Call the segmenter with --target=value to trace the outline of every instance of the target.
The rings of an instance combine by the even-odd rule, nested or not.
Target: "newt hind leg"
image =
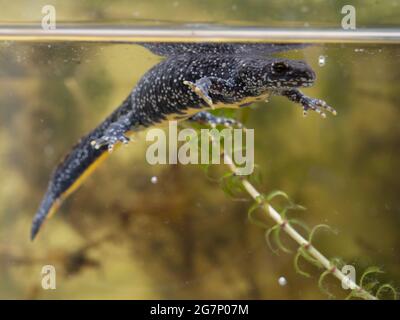
[[[108,146],[108,151],[111,152],[116,144],[116,143],[120,142],[124,144],[128,144],[130,142],[130,138],[125,135],[130,129],[131,125],[131,121],[129,115],[125,115],[118,120],[110,124],[102,136],[98,138],[91,141],[90,143],[93,148],[98,149],[104,146]]]

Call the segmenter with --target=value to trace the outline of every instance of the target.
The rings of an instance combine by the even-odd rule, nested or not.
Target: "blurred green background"
[[[317,287],[318,271],[302,264],[314,277],[306,278],[296,273],[293,266],[293,255],[272,253],[267,247],[262,229],[247,222],[247,210],[251,203],[231,200],[198,166],[169,165],[152,167],[145,160],[146,143],[142,132],[130,145],[115,152],[78,191],[66,201],[57,215],[49,221],[35,242],[29,242],[30,222],[44,193],[51,172],[60,159],[79,138],[94,127],[123,100],[143,74],[161,59],[138,45],[67,43],[29,43],[0,42],[0,217],[0,299],[131,298],[166,298],[323,299],[327,297]],[[400,139],[400,99],[398,93],[400,77],[400,48],[393,46],[321,45],[282,56],[306,60],[316,71],[318,78],[315,87],[305,90],[308,95],[323,99],[338,110],[338,116],[323,120],[315,114],[303,119],[301,109],[279,96],[236,115],[246,119],[246,126],[255,129],[255,159],[265,177],[260,189],[265,192],[280,188],[309,210],[296,215],[310,226],[326,222],[338,231],[338,236],[323,232],[317,236],[315,245],[330,257],[340,256],[357,267],[358,277],[367,266],[378,265],[387,273],[380,279],[398,285],[400,281],[400,238],[397,231],[400,225],[399,175]],[[211,23],[290,27],[338,27],[341,19],[340,8],[349,1],[252,1],[2,1],[1,23],[40,23],[42,5],[53,4],[57,11],[57,22],[116,24]],[[397,26],[400,1],[355,1],[358,26]],[[57,290],[41,289],[41,267],[48,264],[55,265],[57,272]],[[346,296],[334,279],[326,282],[339,297]],[[217,175],[227,172],[223,165],[212,169]],[[287,286],[280,286],[277,279],[283,275],[287,280]],[[319,56],[325,56],[325,66],[319,66]],[[295,249],[290,239],[283,238],[286,244]],[[157,185],[150,182],[153,175],[158,177]]]
[[[158,25],[163,24],[202,23],[217,24],[271,26],[282,27],[340,27],[340,22],[342,18],[341,9],[344,5],[355,5],[357,12],[357,27],[397,27],[399,22],[400,4],[398,0],[358,0],[354,1],[340,0],[220,0],[182,0],[172,0],[168,1],[156,0],[73,0],[69,1],[59,0],[16,0],[12,2],[5,0],[1,0],[0,23],[38,23],[42,18],[41,8],[45,5],[54,5],[57,12],[57,22],[63,23],[120,24]]]

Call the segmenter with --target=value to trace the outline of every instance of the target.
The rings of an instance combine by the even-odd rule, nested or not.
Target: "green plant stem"
[[[260,202],[261,207],[268,216],[273,219],[275,223],[279,225],[285,233],[302,247],[314,258],[321,263],[321,265],[342,283],[346,283],[348,287],[355,291],[366,300],[378,300],[378,298],[361,287],[344,274],[333,264],[318,250],[308,241],[279,214],[269,203],[264,200],[262,196],[257,190],[249,181],[248,179],[241,175],[241,183],[247,192],[255,201]],[[233,174],[238,175],[238,169],[229,155],[223,153],[224,162]],[[213,144],[216,143],[210,134],[210,138]]]

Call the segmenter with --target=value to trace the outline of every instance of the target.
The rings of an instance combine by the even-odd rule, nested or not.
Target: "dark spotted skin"
[[[205,111],[210,108],[237,107],[250,104],[255,101],[264,100],[270,95],[280,95],[302,105],[305,112],[310,108],[324,115],[324,110],[335,112],[324,101],[307,97],[300,92],[297,88],[311,86],[315,79],[315,73],[304,61],[274,58],[267,55],[276,52],[301,47],[301,45],[242,44],[141,44],[156,54],[166,56],[165,60],[159,63],[145,74],[122,104],[94,130],[82,138],[72,150],[58,166],[51,177],[47,191],[32,224],[31,236],[33,240],[50,211],[54,211],[64,198],[72,192],[78,182],[107,151],[112,149],[118,142],[127,143],[129,139],[126,133],[162,123],[172,119],[183,120],[187,119],[204,123],[234,125],[234,120],[216,117]]]

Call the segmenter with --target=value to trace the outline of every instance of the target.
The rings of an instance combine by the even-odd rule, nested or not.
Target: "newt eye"
[[[288,70],[289,70],[289,66],[286,63],[282,62],[276,62],[278,63],[273,63],[272,68],[273,71],[277,73],[282,73]]]

